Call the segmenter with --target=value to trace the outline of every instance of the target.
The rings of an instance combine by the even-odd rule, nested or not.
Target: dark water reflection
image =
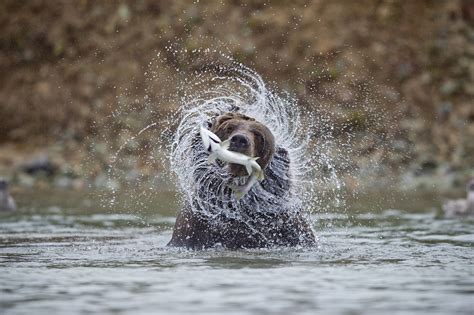
[[[360,208],[349,215],[344,213],[328,213],[313,216],[320,241],[317,249],[284,249],[231,251],[216,249],[195,252],[164,247],[171,235],[174,209],[169,209],[138,215],[128,213],[114,214],[99,209],[79,198],[58,197],[53,208],[39,200],[35,208],[23,206],[17,214],[4,214],[0,217],[0,312],[6,314],[152,314],[195,313],[284,314],[307,313],[338,314],[473,314],[474,272],[473,262],[474,220],[443,219],[428,211],[378,210],[369,213]]]

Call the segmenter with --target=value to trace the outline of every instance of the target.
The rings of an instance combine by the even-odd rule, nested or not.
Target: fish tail
[[[253,174],[252,173],[252,168],[248,163],[247,165],[245,165],[248,176],[249,175]]]
[[[214,163],[215,159],[216,161],[217,155],[216,153],[211,153],[208,158],[208,163],[210,164]]]
[[[230,140],[228,139],[220,143],[221,148],[225,150],[229,149],[230,145]]]
[[[245,192],[241,190],[238,186],[234,185],[229,185],[229,188],[234,192],[234,196],[235,194],[237,200],[240,200],[245,194]]]
[[[243,199],[242,198],[245,194],[244,192],[240,191],[236,191],[235,194],[237,200]]]

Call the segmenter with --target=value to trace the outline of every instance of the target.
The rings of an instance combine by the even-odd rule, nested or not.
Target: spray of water
[[[234,218],[245,219],[246,214],[257,212],[265,213],[269,212],[288,211],[296,213],[303,209],[316,210],[321,209],[321,200],[316,192],[323,186],[330,187],[333,191],[340,191],[341,184],[329,155],[325,151],[324,140],[315,146],[312,140],[320,129],[321,120],[308,112],[303,116],[295,98],[287,93],[279,93],[269,88],[255,71],[232,60],[228,65],[209,66],[198,71],[194,80],[186,82],[176,119],[180,121],[171,144],[171,167],[177,178],[177,183],[183,202],[193,210],[210,217],[224,214]],[[247,178],[232,178],[223,164],[208,164],[207,156],[199,137],[199,126],[212,123],[212,119],[227,112],[237,112],[251,117],[264,124],[274,135],[277,148],[277,153],[266,169],[267,179],[261,183],[257,183],[241,200],[237,201],[227,186],[231,182],[241,183]]]
[[[301,211],[312,212],[325,212],[335,206],[344,207],[343,182],[338,172],[343,164],[350,164],[350,145],[346,146],[333,136],[331,119],[320,112],[302,107],[295,96],[268,85],[255,71],[216,51],[203,50],[192,53],[205,55],[197,67],[190,64],[188,69],[175,68],[176,76],[168,83],[177,89],[163,103],[176,105],[177,111],[163,118],[147,119],[160,111],[161,103],[150,102],[149,96],[140,103],[139,111],[124,103],[118,103],[119,114],[111,117],[112,121],[131,121],[134,126],[120,131],[116,138],[118,143],[108,160],[107,184],[112,193],[102,196],[104,206],[116,212],[118,206],[129,213],[153,212],[161,190],[174,190],[173,183],[177,190],[180,204],[209,217],[223,215],[244,221],[256,212],[265,213],[283,211],[297,213]],[[256,184],[240,201],[236,199],[229,187],[230,183],[243,183],[247,178],[232,178],[224,164],[209,164],[199,136],[199,126],[211,123],[212,119],[227,112],[237,112],[254,118],[265,125],[274,135],[277,148],[274,158],[267,167],[265,181]],[[165,171],[153,176],[141,171],[130,171],[130,167],[141,163],[149,168]],[[157,55],[159,65],[172,64],[173,57]],[[160,75],[160,69],[148,70],[151,79]],[[169,51],[168,55],[179,55],[181,51]],[[125,190],[116,187],[119,182],[124,184]],[[136,141],[142,141],[146,146],[137,146]],[[111,143],[112,139],[105,139],[104,143]],[[142,126],[138,122],[146,118]]]

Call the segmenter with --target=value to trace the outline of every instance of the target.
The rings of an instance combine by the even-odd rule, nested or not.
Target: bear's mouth
[[[237,177],[248,176],[248,174],[244,166],[237,164],[229,163],[228,168],[229,166],[229,172],[233,177]]]
[[[232,137],[236,135],[233,135],[227,138],[230,140],[230,145],[228,149],[230,151],[243,154],[249,156],[253,156],[252,148],[250,144],[246,145],[243,145],[237,141],[234,141],[235,138]],[[229,163],[228,166],[229,173],[234,177],[238,177],[247,176],[248,174],[245,167],[239,164]],[[241,134],[237,134],[237,136],[241,136]]]

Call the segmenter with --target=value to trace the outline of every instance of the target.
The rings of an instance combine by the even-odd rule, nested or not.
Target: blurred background
[[[256,70],[269,84],[295,95],[303,111],[318,112],[328,117],[334,138],[351,136],[353,166],[341,165],[351,170],[344,179],[347,187],[376,186],[380,178],[396,182],[404,189],[419,188],[442,190],[458,189],[462,192],[467,179],[474,174],[474,0],[424,1],[366,0],[356,1],[245,1],[245,5],[238,1],[81,1],[2,0],[0,7],[0,175],[8,178],[16,189],[53,186],[78,190],[111,186],[105,173],[119,147],[124,146],[124,158],[120,161],[124,179],[155,178],[167,172],[160,160],[150,162],[148,153],[156,144],[163,122],[178,109],[176,96],[184,78],[195,75],[194,70],[210,60],[196,56],[196,50],[215,49]],[[156,121],[156,126],[136,139],[130,139],[146,126]],[[375,183],[369,183],[363,173],[370,170]],[[378,170],[370,169],[375,160]],[[181,53],[172,53],[170,47]]]

